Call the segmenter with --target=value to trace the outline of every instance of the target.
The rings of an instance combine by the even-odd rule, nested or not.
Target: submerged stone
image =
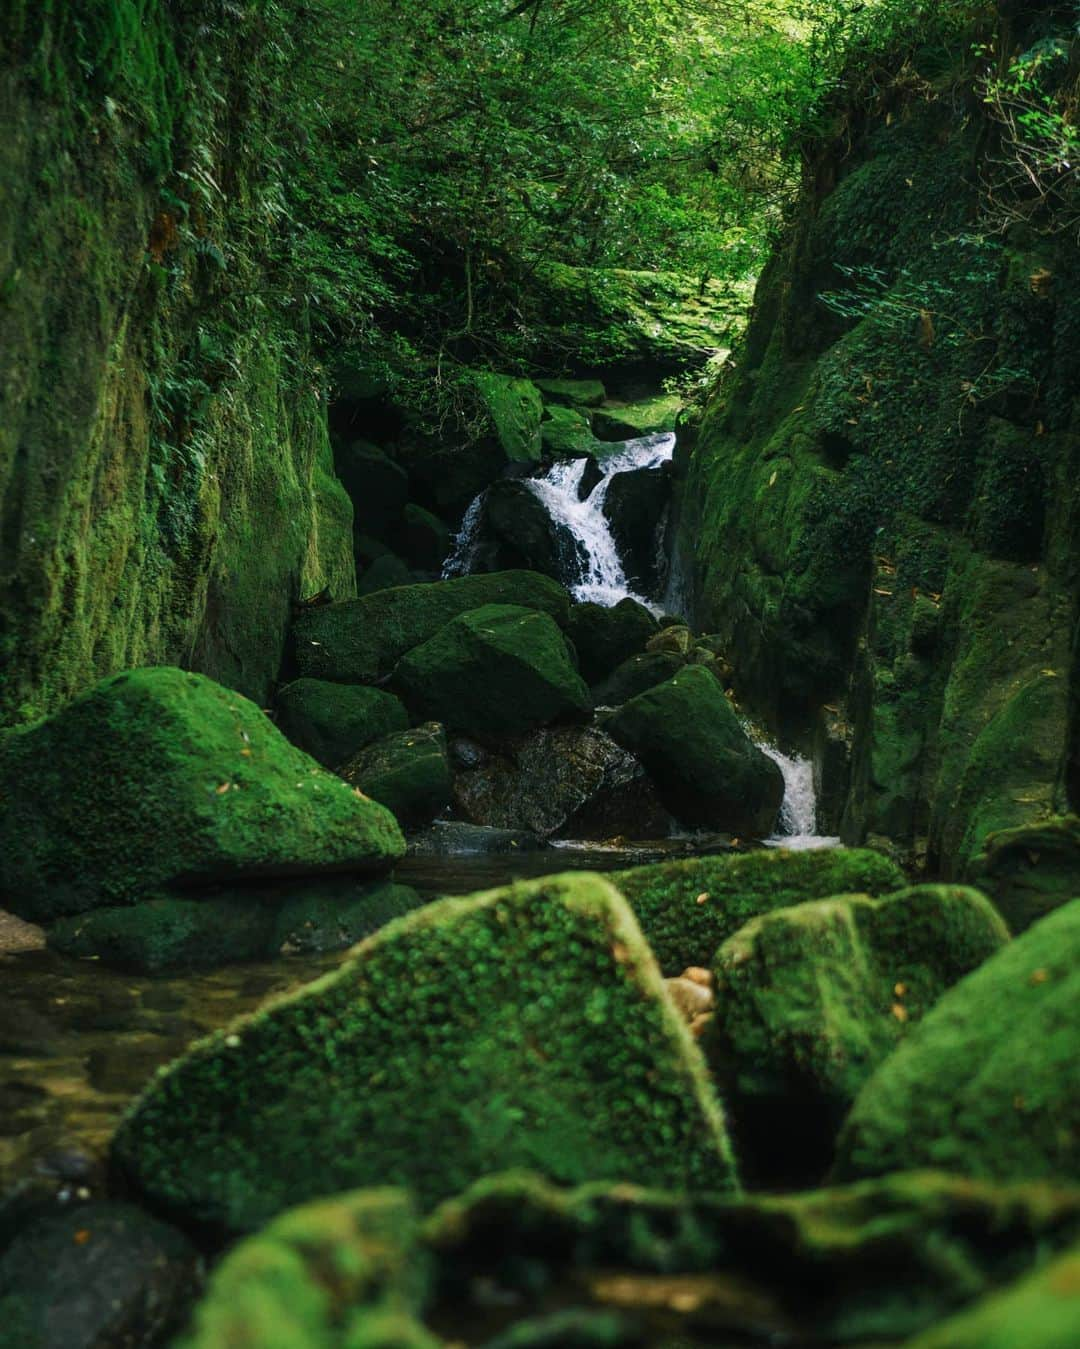
[[[772,832],[785,787],[779,767],[751,742],[716,677],[703,666],[685,668],[668,681],[629,700],[603,724],[613,739],[638,757],[657,786],[668,809],[684,824],[731,831],[762,837]]]
[[[207,678],[168,667],[133,670],[105,680],[53,718],[5,737],[0,745],[0,788],[6,804],[0,815],[0,885],[12,910],[26,918],[45,920],[102,906],[130,904],[159,891],[318,872],[380,872],[404,853],[404,840],[390,812],[363,798],[292,745],[253,703]]]
[[[299,678],[280,690],[276,699],[279,729],[293,742],[326,767],[333,767],[344,762],[369,743],[408,726],[408,716],[399,699],[384,691],[360,685],[349,685],[311,678]]]
[[[358,599],[312,609],[299,616],[294,631],[296,661],[301,674],[348,683],[374,683],[389,675],[405,653],[429,639],[455,617],[486,604],[518,604],[550,615],[561,624],[566,623],[570,600],[566,590],[551,578],[529,571],[508,571],[398,587]]]
[[[438,722],[428,723],[387,736],[362,750],[338,770],[344,779],[393,812],[404,829],[413,830],[426,826],[450,804],[451,786],[445,729]]]
[[[592,710],[588,690],[574,666],[573,649],[550,615],[517,605],[489,604],[456,617],[428,641],[408,652],[395,670],[394,681],[413,713],[484,740],[512,737],[556,720],[583,715]]]
[[[1080,900],[1075,900],[1046,917],[946,993],[908,1039],[881,1066],[859,1093],[838,1143],[836,1174],[840,1177],[875,1175],[900,1167],[935,1165],[966,1175],[1004,1179],[1046,1178],[1080,1180],[1080,1094],[1077,1090],[1078,1030],[1080,1015]]]
[[[159,1074],[122,1123],[112,1143],[112,1160],[126,1183],[160,1209],[231,1231],[251,1229],[291,1204],[368,1183],[407,1185],[426,1207],[497,1169],[525,1165],[565,1184],[594,1179],[649,1181],[680,1191],[729,1189],[736,1183],[723,1123],[698,1050],[667,995],[654,961],[622,897],[603,878],[582,873],[435,903],[395,923],[360,946],[350,964],[203,1042]]]

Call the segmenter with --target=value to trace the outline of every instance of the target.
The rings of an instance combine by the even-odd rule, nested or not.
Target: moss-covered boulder
[[[458,615],[487,604],[518,604],[550,615],[561,624],[566,624],[570,601],[567,591],[551,578],[527,571],[512,571],[481,575],[470,575],[437,582],[398,587],[352,601],[309,609],[298,618],[293,633],[299,674],[346,683],[374,683],[389,675],[404,653],[426,641]]]
[[[175,1349],[237,1349],[244,1344],[269,1349],[433,1349],[440,1343],[414,1320],[427,1293],[427,1269],[415,1251],[418,1224],[407,1195],[396,1189],[371,1189],[310,1203],[281,1215],[260,1232],[237,1245],[218,1266],[186,1332]]]
[[[622,663],[636,654],[644,651],[645,645],[658,629],[657,621],[647,607],[628,597],[611,607],[588,602],[575,604],[571,607],[567,631],[576,649],[583,678],[590,684],[594,684],[608,676]]]
[[[533,381],[541,393],[545,403],[579,408],[588,407],[596,407],[605,401],[606,393],[604,386],[599,379],[545,379],[541,378]]]
[[[357,440],[336,448],[334,457],[337,473],[352,501],[355,527],[361,531],[368,531],[385,539],[399,522],[407,502],[409,489],[407,472],[376,445],[364,440]]]
[[[601,457],[610,451],[611,446],[597,439],[592,432],[590,415],[580,408],[561,406],[546,407],[544,419],[541,424],[541,438],[545,455],[555,458],[589,456]]]
[[[102,906],[129,904],[164,888],[333,871],[380,872],[404,853],[404,840],[390,812],[360,796],[289,743],[254,704],[205,677],[166,667],[133,670],[107,679],[53,718],[5,737],[0,744],[0,886],[9,908],[23,917],[45,920]]]
[[[606,441],[620,441],[673,431],[680,411],[683,405],[680,396],[666,394],[630,403],[609,403],[593,413],[593,425],[597,438]]]
[[[661,862],[614,872],[610,877],[627,899],[665,975],[674,977],[689,966],[709,967],[719,946],[758,914],[844,893],[886,894],[905,886],[905,875],[896,864],[880,854],[867,850],[831,850],[788,852],[781,850],[761,850],[750,853],[697,857]]]
[[[678,1190],[727,1190],[735,1180],[723,1124],[699,1052],[667,995],[655,963],[624,901],[605,879],[588,874],[557,877],[430,905],[371,937],[341,970],[207,1039],[159,1074],[125,1118],[112,1141],[112,1160],[120,1176],[154,1206],[232,1231],[254,1228],[285,1207],[348,1188],[373,1183],[407,1185],[426,1207],[500,1167],[528,1166],[564,1184],[596,1179],[648,1181]]]
[[[1058,816],[1044,822],[1000,831],[989,836],[981,854],[975,858],[969,870],[972,880],[990,895],[1014,933],[1019,933],[1056,908],[1080,895],[1080,816]]]
[[[144,900],[129,906],[104,908],[58,920],[48,931],[49,946],[77,958],[95,958],[114,968],[143,973],[206,968],[291,954],[309,954],[344,949],[367,937],[388,922],[417,908],[424,902],[413,888],[386,881],[365,885],[341,880],[215,893],[198,899],[172,897]]]
[[[975,889],[928,884],[876,899],[863,895],[840,896],[767,912],[755,917],[721,945],[714,959],[716,1011],[703,1043],[734,1118],[743,1163],[773,1185],[822,1175],[831,1159],[833,1139],[851,1103],[870,1075],[946,990],[1008,942],[1008,930],[988,899]]]
[[[751,742],[716,677],[704,667],[688,667],[666,682],[627,701],[605,721],[605,731],[640,759],[672,813],[686,824],[759,836],[771,834],[782,799],[785,784],[779,767]]]
[[[875,1175],[899,1167],[931,1164],[971,1176],[999,1178],[1080,1178],[1080,1095],[1077,1091],[1078,1027],[1080,1018],[1080,904],[1078,899],[1049,915],[945,994],[912,1035],[886,1060],[860,1092],[838,1142],[837,1176]]]
[[[439,517],[416,503],[408,503],[404,509],[400,536],[401,552],[411,565],[421,571],[438,573],[451,549],[452,537],[449,528]]]
[[[330,767],[343,763],[365,745],[408,726],[408,716],[402,703],[389,692],[360,685],[347,685],[303,676],[280,690],[276,700],[278,727],[289,739],[325,766]]]
[[[401,558],[390,552],[385,552],[374,559],[364,571],[357,583],[357,593],[360,597],[393,587],[411,585],[415,579],[407,565]]]
[[[572,648],[551,616],[517,605],[489,604],[456,617],[428,641],[410,651],[395,669],[394,682],[415,716],[434,720],[482,740],[512,737],[563,718],[580,717],[592,709],[588,689],[575,668]]]
[[[430,722],[385,737],[363,749],[337,770],[344,779],[392,811],[403,828],[413,830],[427,825],[450,804],[451,784],[445,729],[438,722]]]
[[[616,707],[644,692],[668,681],[681,670],[685,662],[681,656],[671,652],[646,652],[624,661],[593,689],[594,701],[598,707]]]
[[[537,462],[541,456],[540,425],[542,413],[542,401],[537,387],[529,380],[487,371],[478,371],[474,377],[475,386],[486,410],[496,438],[508,463]]]

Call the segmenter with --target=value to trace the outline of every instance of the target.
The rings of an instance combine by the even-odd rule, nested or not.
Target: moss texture
[[[371,1182],[407,1184],[425,1208],[500,1167],[528,1165],[566,1184],[591,1179],[653,1180],[677,1190],[731,1188],[735,1177],[721,1118],[699,1052],[668,998],[653,959],[622,897],[601,877],[568,875],[427,906],[370,938],[342,969],[203,1042],[159,1075],[124,1119],[112,1142],[113,1165],[148,1201],[176,1214],[233,1231],[254,1228],[283,1208],[323,1194]]]
[[[581,717],[593,709],[587,686],[577,672],[573,648],[550,615],[517,605],[488,604],[455,618],[431,638],[408,653],[395,669],[394,684],[415,716],[439,722],[482,740],[511,738],[560,719]]]
[[[408,714],[400,701],[388,692],[360,685],[349,685],[302,677],[279,691],[275,701],[279,729],[293,742],[327,768],[343,764],[365,746],[408,726]]]
[[[298,618],[294,631],[296,662],[302,675],[342,682],[373,683],[390,674],[401,657],[433,636],[453,618],[487,604],[516,604],[548,614],[565,626],[570,600],[564,588],[548,577],[522,570],[480,575],[472,575],[436,583],[397,587],[344,603],[312,608]]]
[[[1080,901],[1073,901],[1040,922],[948,992],[915,1031],[879,1069],[858,1096],[838,1144],[838,1176],[874,1175],[898,1167],[932,1164],[967,1175],[1000,1178],[1080,1179],[1080,1103],[1076,1091],[1076,1030],[1080,1001],[1077,949],[1080,942]]]
[[[609,676],[594,687],[593,694],[597,706],[615,707],[669,680],[681,670],[685,662],[683,657],[673,652],[650,652],[628,658],[619,665]]]
[[[611,607],[590,603],[576,603],[571,607],[567,631],[577,650],[582,677],[591,685],[609,676],[623,662],[644,651],[647,642],[658,630],[657,620],[645,606],[627,597]]]
[[[484,371],[475,373],[474,381],[485,407],[496,437],[508,463],[538,463],[541,455],[540,423],[542,412],[542,403],[539,391],[531,381],[497,373]]]
[[[50,720],[10,733],[0,744],[0,883],[10,907],[24,917],[42,921],[96,907],[132,903],[165,887],[324,871],[379,872],[404,853],[404,841],[393,817],[291,746],[254,704],[205,677],[160,666],[111,676]]]
[[[438,722],[425,724],[387,736],[370,745],[340,767],[339,772],[344,779],[390,810],[404,829],[415,830],[427,825],[449,805],[451,797],[451,782],[445,730]]]
[[[674,430],[683,403],[678,395],[660,395],[652,398],[631,403],[609,404],[597,410],[593,417],[593,427],[597,436],[605,441],[621,441]]]
[[[1014,933],[1023,931],[1043,916],[1080,895],[1080,818],[1071,815],[1051,819],[1042,824],[1023,826],[990,834],[986,840],[984,851],[975,858],[971,870],[976,881],[992,898]]]
[[[624,893],[665,975],[673,977],[689,966],[709,966],[719,946],[749,920],[762,913],[837,894],[861,892],[879,896],[904,886],[904,873],[889,859],[868,850],[787,852],[780,850],[763,850],[745,854],[730,854],[658,863],[612,873],[611,880]]]

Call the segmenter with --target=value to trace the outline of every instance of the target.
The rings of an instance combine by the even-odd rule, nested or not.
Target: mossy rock
[[[1080,1342],[1080,1249],[1079,1245],[1014,1284],[979,1301],[942,1324],[910,1341],[905,1349],[1019,1349],[1074,1349]]]
[[[541,393],[545,402],[577,408],[586,408],[597,407],[606,400],[606,392],[604,386],[599,379],[535,379],[534,383]]]
[[[659,629],[653,614],[643,605],[628,597],[611,607],[586,602],[571,605],[567,631],[577,651],[582,676],[589,684],[594,684],[608,676],[621,664],[634,655],[643,651],[647,642]]]
[[[0,885],[9,907],[23,917],[41,921],[98,907],[128,904],[166,888],[318,872],[381,872],[404,853],[404,840],[391,813],[363,798],[292,745],[254,704],[207,678],[168,667],[132,670],[105,680],[54,718],[6,736],[0,743]]]
[[[346,683],[374,683],[389,675],[405,653],[429,639],[456,616],[486,604],[518,604],[550,615],[561,624],[566,624],[570,601],[567,591],[551,578],[527,571],[508,571],[394,588],[355,600],[310,609],[298,618],[293,634],[299,674]]]
[[[487,412],[496,438],[507,460],[512,463],[538,462],[541,454],[540,424],[542,413],[542,402],[538,388],[529,380],[487,371],[477,371],[472,378]]]
[[[407,472],[376,445],[362,439],[336,449],[334,458],[337,473],[353,503],[354,523],[357,530],[370,532],[381,538],[387,538],[400,521],[408,499],[409,489]]]
[[[439,517],[416,503],[409,503],[404,508],[401,535],[401,551],[410,564],[419,570],[438,573],[451,549],[452,537],[449,528]]]
[[[410,585],[414,582],[414,578],[407,564],[400,558],[388,551],[375,558],[363,573],[357,584],[357,595],[361,597],[389,588]]]
[[[366,886],[344,881],[328,881],[317,884],[298,883],[273,889],[241,890],[197,898],[167,897],[144,900],[130,906],[106,908],[58,920],[49,930],[48,941],[52,948],[72,957],[100,959],[107,966],[142,973],[207,968],[298,953],[316,953],[344,949],[368,936],[393,919],[412,911],[424,902],[413,888],[385,881]]]
[[[558,406],[553,406],[545,408],[545,416],[540,428],[542,445],[547,455],[554,457],[603,457],[612,447],[599,440],[593,433],[589,414],[578,408]]]
[[[384,737],[365,748],[340,767],[339,773],[348,782],[392,811],[404,830],[414,830],[426,826],[450,804],[451,786],[445,730],[438,722],[431,722]]]
[[[1063,904],[1080,895],[1080,817],[1069,815],[1017,828],[998,831],[987,838],[983,852],[975,858],[969,869],[972,880],[990,895],[1014,933],[1026,930],[1031,924]]]
[[[838,1142],[836,1173],[839,1177],[873,1175],[897,1168],[931,1164],[966,1175],[1004,1179],[1080,1179],[1080,1097],[1075,1089],[1080,1018],[1080,899],[1047,916],[944,995],[913,1034],[887,1059],[860,1092]]]
[[[735,1122],[741,1159],[773,1186],[823,1174],[831,1158],[833,1138],[856,1095],[875,1069],[949,988],[1008,942],[1008,930],[988,899],[975,889],[927,884],[876,899],[863,895],[837,896],[755,916],[721,945],[712,963],[716,981],[715,1017],[703,1043]]]
[[[494,1170],[525,1165],[565,1184],[594,1179],[650,1181],[678,1191],[730,1189],[736,1182],[722,1119],[699,1052],[667,994],[655,962],[621,896],[600,876],[572,874],[430,905],[376,933],[340,970],[208,1038],[160,1073],[126,1115],[112,1141],[112,1162],[126,1183],[156,1207],[229,1232],[255,1228],[284,1208],[323,1195],[371,1183],[406,1185],[426,1208]]]
[[[672,652],[648,652],[631,657],[620,664],[611,674],[593,689],[594,702],[599,707],[616,707],[644,692],[668,681],[682,669],[685,662],[682,657]]]
[[[408,726],[408,716],[402,703],[390,693],[373,688],[302,677],[280,690],[276,700],[279,729],[293,742],[327,768],[343,763],[367,744]]]
[[[415,1319],[428,1289],[425,1263],[416,1256],[417,1220],[408,1197],[401,1189],[366,1189],[307,1204],[276,1217],[264,1230],[237,1245],[216,1268],[186,1334],[177,1342],[176,1349],[235,1349],[242,1345],[258,1345],[260,1349],[376,1349],[435,1349],[439,1342],[425,1332]]]
[[[410,651],[398,665],[393,681],[416,717],[437,721],[482,740],[511,738],[557,720],[584,716],[592,707],[588,689],[575,668],[572,648],[551,616],[517,605],[489,604],[456,617],[428,641]]]
[[[660,395],[656,397],[631,403],[605,406],[596,410],[593,415],[593,429],[598,439],[605,441],[621,441],[674,431],[678,415],[683,405],[680,397],[676,395]]]
[[[682,823],[762,837],[772,833],[785,789],[781,769],[750,741],[718,680],[709,670],[699,666],[685,668],[670,680],[626,702],[605,721],[604,728],[620,745],[636,755],[656,784],[668,808]]]
[[[674,977],[689,966],[709,966],[721,944],[757,915],[842,893],[888,894],[905,886],[904,873],[894,862],[871,850],[830,850],[791,852],[769,849],[748,853],[688,858],[612,872],[611,879],[626,897],[665,975]]]

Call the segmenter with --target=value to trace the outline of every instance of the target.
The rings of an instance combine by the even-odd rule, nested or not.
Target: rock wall
[[[1073,237],[995,216],[992,180],[1001,145],[961,58],[945,68],[917,55],[886,79],[878,70],[810,156],[794,223],[758,285],[753,321],[737,369],[715,396],[681,462],[681,550],[693,556],[699,623],[727,637],[742,697],[785,739],[814,747],[827,822],[852,842],[884,836],[946,874],[962,874],[988,833],[1064,810],[1077,793],[1077,575],[1080,564],[1080,260]]]
[[[0,40],[0,703],[0,725],[49,712],[103,674],[137,664],[174,663],[200,669],[262,701],[277,673],[292,601],[328,585],[338,599],[355,592],[350,503],[333,475],[321,383],[303,332],[303,307],[278,294],[271,249],[279,191],[272,148],[281,107],[267,94],[276,56],[256,7],[235,7],[227,26],[210,0],[175,8],[133,0],[52,7],[16,3]]]

